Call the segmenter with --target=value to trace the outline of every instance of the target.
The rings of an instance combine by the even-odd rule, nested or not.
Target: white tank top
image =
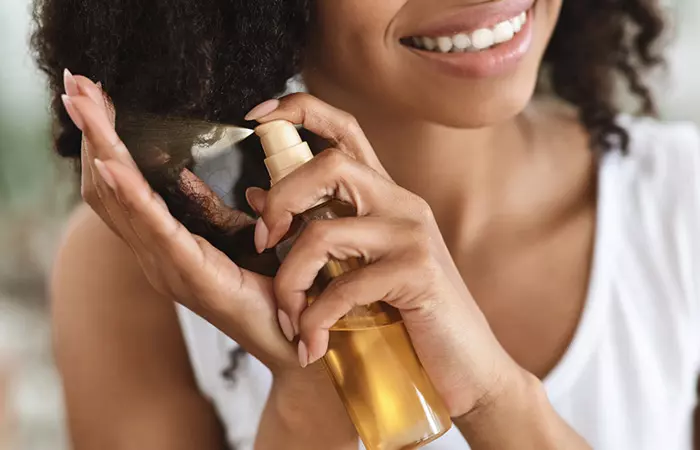
[[[624,118],[619,121],[632,134],[629,155],[612,152],[602,159],[599,178],[597,232],[588,297],[575,335],[564,357],[544,381],[550,401],[561,416],[597,450],[692,449],[692,417],[696,402],[696,385],[700,371],[700,134],[691,124],[663,124],[647,119]],[[236,382],[227,381],[221,373],[230,363],[229,352],[238,345],[200,318],[183,308],[177,308],[200,390],[212,401],[225,425],[230,442],[238,450],[252,450],[258,421],[272,381],[269,371],[249,354],[245,356],[236,372]],[[444,437],[425,447],[429,450],[466,450],[470,448],[454,426]],[[220,178],[213,180],[222,194],[230,189]]]

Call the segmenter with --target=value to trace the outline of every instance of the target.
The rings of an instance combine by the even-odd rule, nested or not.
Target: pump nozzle
[[[265,163],[273,185],[277,182],[312,158],[314,157],[307,143],[302,140],[298,132],[293,124],[287,121],[281,120],[277,120],[258,126],[255,130],[256,134],[260,137],[264,151],[267,157]]]

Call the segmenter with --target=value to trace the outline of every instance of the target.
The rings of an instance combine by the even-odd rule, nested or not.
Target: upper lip
[[[521,13],[529,10],[536,0],[493,0],[486,2],[461,7],[457,12],[449,13],[420,25],[414,32],[406,37],[421,36],[432,37],[449,36],[464,32],[470,32],[482,28],[488,28],[506,20],[513,18]]]

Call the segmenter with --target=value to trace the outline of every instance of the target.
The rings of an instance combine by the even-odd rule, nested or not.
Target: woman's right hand
[[[241,268],[201,237],[192,234],[170,214],[163,200],[150,187],[114,129],[114,110],[100,88],[85,77],[67,74],[64,99],[66,110],[75,124],[83,133],[81,156],[82,169],[81,192],[84,199],[111,229],[132,249],[151,285],[161,294],[173,299],[206,319],[270,368],[274,373],[299,369],[296,352],[280,331],[271,279]],[[229,222],[241,227],[251,223],[252,219],[243,213],[226,207],[207,186],[192,173],[184,170],[182,177],[187,186],[207,195],[218,205],[219,213],[229,216]]]

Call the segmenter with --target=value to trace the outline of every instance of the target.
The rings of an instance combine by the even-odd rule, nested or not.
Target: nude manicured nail
[[[308,350],[305,344],[302,340],[300,340],[298,346],[298,354],[299,362],[301,367],[304,368],[309,364],[309,361]]]
[[[65,94],[69,96],[76,96],[80,94],[79,88],[77,82],[71,72],[67,68],[64,69],[63,78]]]
[[[68,95],[64,94],[61,97],[65,108],[68,114],[73,122],[76,126],[78,128],[83,131],[84,126],[84,122],[82,116],[73,103],[71,99]]]
[[[94,162],[95,167],[101,177],[105,182],[112,190],[116,190],[116,183],[114,178],[112,174],[106,165],[101,160],[96,158]]]
[[[245,116],[245,120],[251,121],[259,119],[271,113],[277,109],[280,104],[279,100],[275,99],[271,99],[264,102],[258,105],[254,108]]]
[[[287,340],[291,342],[294,340],[295,333],[290,319],[288,315],[284,311],[280,309],[278,312],[278,321],[281,329]]]
[[[254,235],[254,242],[256,249],[258,253],[262,253],[266,249],[269,236],[269,231],[267,227],[262,218],[259,218],[256,223]]]

